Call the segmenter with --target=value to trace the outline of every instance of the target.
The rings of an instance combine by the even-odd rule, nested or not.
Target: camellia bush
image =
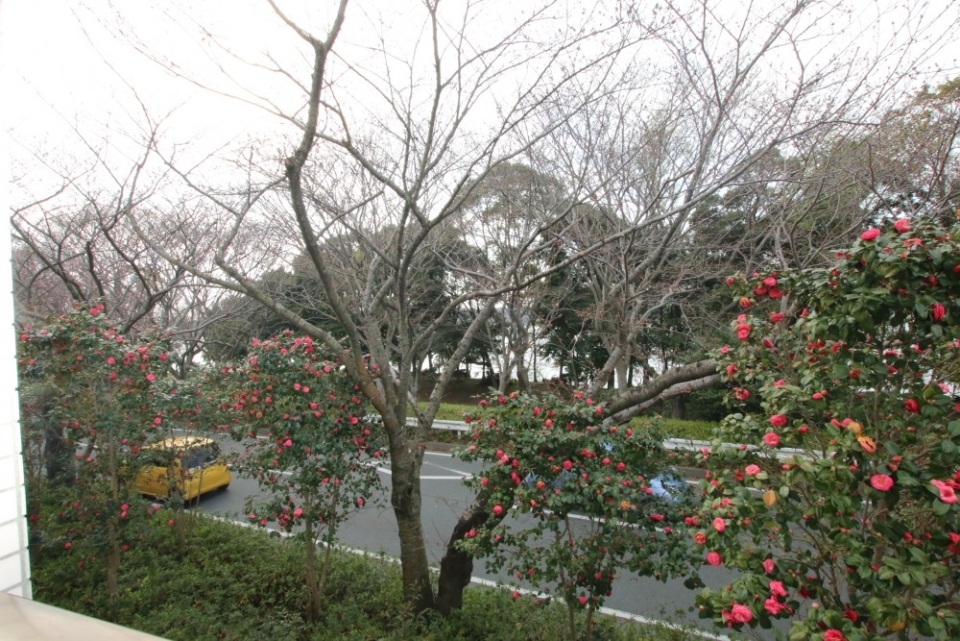
[[[335,542],[338,525],[368,502],[380,487],[377,468],[385,453],[375,440],[377,433],[364,423],[364,408],[358,391],[340,364],[317,351],[311,338],[299,338],[288,332],[269,340],[254,340],[242,366],[223,369],[220,384],[230,398],[220,408],[234,415],[234,435],[246,439],[246,452],[237,461],[236,470],[257,480],[269,497],[266,501],[258,498],[247,506],[250,521],[263,527],[275,522],[284,532],[300,531],[304,539],[306,555],[304,566],[310,618],[315,621],[322,607],[321,597],[329,566],[329,551]],[[326,544],[326,553],[318,560],[318,538]]]
[[[34,445],[25,451],[37,457],[27,467],[48,471],[57,468],[58,483],[53,484],[36,473],[30,478],[30,520],[41,528],[43,549],[54,547],[75,558],[77,564],[105,563],[107,588],[111,596],[118,596],[117,573],[123,556],[140,537],[154,508],[141,498],[129,482],[138,471],[140,448],[163,428],[176,391],[167,377],[167,346],[161,341],[130,344],[105,321],[100,305],[66,314],[23,329],[19,336],[18,359],[21,388],[21,409],[26,441]],[[59,502],[49,524],[40,523],[40,505]],[[70,452],[67,465],[47,457],[53,448]]]
[[[790,640],[857,641],[871,639],[960,638],[960,513],[957,496],[960,478],[960,228],[944,229],[926,221],[901,219],[867,231],[830,269],[761,274],[727,280],[738,293],[743,314],[733,323],[737,343],[721,349],[718,355],[735,402],[760,399],[763,413],[734,413],[723,422],[711,454],[704,454],[710,472],[701,527],[695,533],[708,563],[737,569],[741,577],[724,589],[704,591],[699,599],[702,615],[733,628],[769,626],[774,619],[790,619]]]
[[[551,397],[538,398],[515,393],[482,401],[476,415],[465,417],[474,425],[472,445],[457,454],[466,461],[482,461],[490,465],[484,474],[467,481],[486,501],[487,520],[465,533],[460,545],[475,555],[488,557],[488,569],[507,572],[535,588],[546,586],[568,605],[570,639],[579,639],[577,613],[585,614],[585,638],[592,638],[594,613],[611,593],[614,578],[624,571],[662,579],[693,572],[686,527],[697,523],[689,514],[696,506],[692,501],[671,501],[656,495],[650,483],[660,472],[664,456],[658,439],[650,431],[618,427],[603,428],[603,408],[581,394],[570,404]]]

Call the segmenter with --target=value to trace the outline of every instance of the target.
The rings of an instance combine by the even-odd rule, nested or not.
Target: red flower
[[[720,566],[722,563],[722,559],[720,554],[714,551],[710,552],[706,555],[706,561],[709,565],[714,566]]]
[[[895,221],[894,225],[893,225],[896,231],[900,233],[905,233],[911,230],[911,224],[909,220],[902,218]]]
[[[836,629],[829,629],[824,632],[823,641],[846,641],[846,639],[843,635],[842,632]]]
[[[870,228],[862,233],[859,238],[864,241],[873,241],[879,236],[880,232],[877,228]]]
[[[750,396],[750,391],[744,388],[736,387],[733,390],[735,398],[739,401],[746,401]]]
[[[772,574],[774,570],[775,566],[775,562],[770,558],[763,560],[762,565],[766,574]]]
[[[949,504],[954,504],[959,501],[954,488],[947,482],[936,480],[931,480],[931,484],[939,490],[939,497],[942,502]]]
[[[748,324],[743,323],[737,326],[736,332],[738,337],[742,342],[748,339],[750,334],[751,328]]]
[[[780,438],[777,434],[772,432],[767,432],[763,437],[764,443],[770,447],[777,447],[780,443]]]
[[[715,530],[719,533],[725,532],[726,525],[725,520],[720,517],[716,517],[713,521],[712,525]]]
[[[786,607],[778,601],[774,595],[765,600],[764,605],[765,610],[773,616],[776,616]]]
[[[885,474],[878,474],[871,475],[870,482],[871,485],[876,491],[887,492],[893,487],[894,483],[893,479],[889,476]]]
[[[730,611],[724,610],[721,613],[724,621],[736,625],[747,623],[753,618],[750,610],[747,606],[740,604],[733,604]]]
[[[911,413],[919,413],[919,405],[917,401],[913,398],[909,398],[904,402],[904,406],[907,411]]]
[[[941,321],[946,315],[946,311],[944,305],[939,303],[935,303],[931,305],[931,314],[934,321],[937,322]]]
[[[771,313],[770,317],[770,321],[772,324],[776,324],[784,320],[785,316],[784,314],[779,312],[774,312],[776,313]]]
[[[787,597],[787,592],[782,582],[778,581],[772,581],[768,584],[772,595],[779,597]]]
[[[776,414],[770,417],[769,422],[772,426],[776,428],[780,428],[785,427],[788,423],[788,418],[784,415],[780,414]]]

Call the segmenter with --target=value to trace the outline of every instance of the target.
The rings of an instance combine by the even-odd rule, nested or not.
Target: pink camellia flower
[[[870,480],[870,484],[876,491],[887,492],[893,487],[894,483],[893,479],[888,475],[879,473],[871,476]]]
[[[498,504],[493,507],[493,511],[494,515],[499,516],[503,513],[503,508],[502,506]]]
[[[748,389],[736,387],[733,389],[735,398],[739,401],[745,401],[750,398],[750,393]]]
[[[846,639],[843,635],[842,632],[836,629],[829,629],[824,632],[823,641],[846,641]]]
[[[762,564],[764,571],[768,574],[772,574],[775,568],[775,562],[770,558],[763,560]]]
[[[785,427],[788,423],[788,418],[784,415],[780,414],[776,414],[771,416],[769,420],[770,425],[776,428],[780,428]]]
[[[364,498],[360,497],[358,497],[355,502],[357,506],[357,507],[361,508],[364,506],[365,502]]]
[[[958,502],[958,498],[955,490],[949,483],[938,480],[931,480],[931,484],[938,489],[940,495],[939,497],[942,502],[950,504],[954,504]]]
[[[722,563],[722,559],[720,554],[714,551],[711,551],[706,556],[706,561],[708,565],[715,566],[720,566]]]
[[[911,230],[911,224],[909,220],[902,218],[894,222],[893,226],[897,232],[901,233],[905,233]]]
[[[919,405],[917,401],[912,398],[908,398],[904,403],[904,407],[908,412],[913,413],[919,413]]]
[[[778,601],[774,595],[765,600],[764,605],[764,609],[773,616],[776,616],[786,607]]]
[[[772,595],[779,597],[787,597],[787,592],[783,585],[783,583],[779,581],[772,581],[768,584]]]
[[[753,618],[752,613],[747,606],[740,604],[733,604],[729,612],[725,610],[721,613],[724,620],[731,624],[737,625],[747,623]]]
[[[755,476],[760,473],[760,469],[758,465],[754,464],[750,464],[743,470],[747,476]]]
[[[719,533],[725,532],[726,525],[725,520],[720,517],[716,517],[712,523],[713,528]]]
[[[764,443],[770,447],[775,447],[779,446],[780,442],[780,438],[777,434],[772,432],[767,432],[763,437]]]
[[[298,507],[293,511],[293,517],[298,519],[302,517],[303,516],[303,512],[302,508]]]
[[[875,228],[870,228],[862,233],[860,236],[860,239],[867,242],[875,240],[880,234],[879,230]]]
[[[776,313],[771,313],[769,319],[772,324],[776,324],[781,322],[785,319],[785,314],[778,312],[774,312]]]
[[[937,322],[941,321],[946,315],[946,311],[945,306],[939,303],[935,303],[931,305],[931,315],[934,321]]]
[[[748,339],[751,331],[750,325],[742,323],[737,326],[736,332],[739,340],[744,341]]]

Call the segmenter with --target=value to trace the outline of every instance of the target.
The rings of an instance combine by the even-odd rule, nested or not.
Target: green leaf
[[[933,505],[933,512],[938,516],[943,516],[947,514],[951,509],[951,505],[938,500]]]

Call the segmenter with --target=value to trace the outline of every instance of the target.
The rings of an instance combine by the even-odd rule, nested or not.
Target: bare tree
[[[268,53],[256,61],[256,69],[286,81],[283,92],[262,91],[230,77],[241,100],[272,114],[288,127],[285,154],[245,148],[234,183],[181,160],[175,148],[150,135],[146,145],[187,188],[203,198],[213,220],[226,226],[209,269],[196,264],[185,246],[167,244],[142,207],[120,208],[143,242],[181,271],[251,298],[337,354],[381,418],[392,456],[392,505],[398,523],[405,598],[415,610],[458,607],[473,564],[455,545],[468,524],[487,517],[482,499],[463,515],[452,537],[435,596],[430,580],[421,521],[420,469],[425,438],[453,376],[497,309],[521,308],[520,296],[545,278],[591,256],[599,308],[611,319],[610,358],[595,380],[602,383],[635,352],[629,338],[650,314],[704,275],[689,265],[677,268],[671,258],[691,235],[696,208],[738,185],[761,160],[795,140],[843,121],[864,122],[895,94],[920,40],[883,42],[872,52],[855,49],[856,30],[822,36],[831,21],[852,20],[829,3],[789,0],[722,11],[707,0],[671,3],[648,14],[622,3],[568,4],[559,0],[517,9],[494,3],[425,1],[403,9],[414,30],[400,33],[383,19],[341,0],[331,16],[293,16],[269,0],[276,19],[300,45],[300,59],[290,62]],[[491,226],[482,240],[463,212],[486,179],[511,163],[530,158],[563,185],[562,194],[522,224]],[[314,322],[261,286],[268,259],[250,257],[242,239],[265,220],[288,241],[285,251],[273,250],[273,264],[305,257],[333,326]],[[662,396],[715,381],[713,362],[703,361],[675,368],[621,393],[609,406],[621,416]],[[419,367],[437,337],[468,304],[475,310],[453,340],[425,409],[414,404]],[[914,35],[951,21],[952,9],[908,16]],[[212,58],[244,63],[246,58],[204,30]],[[428,265],[443,266],[441,304],[422,305],[439,283],[423,277]],[[166,69],[200,85],[208,81],[183,71],[190,66],[165,59]],[[368,29],[364,41],[351,22]],[[327,24],[320,36],[309,25]],[[943,44],[944,28],[930,46]]]

